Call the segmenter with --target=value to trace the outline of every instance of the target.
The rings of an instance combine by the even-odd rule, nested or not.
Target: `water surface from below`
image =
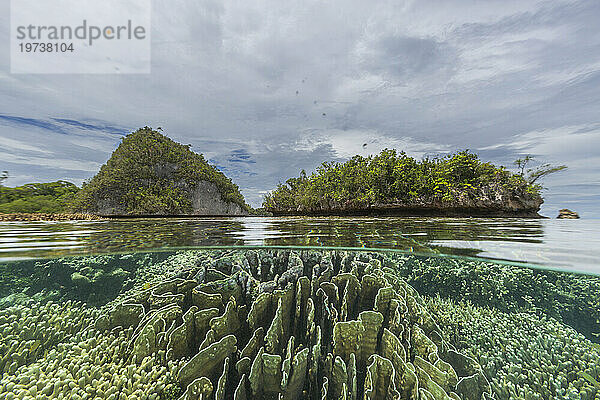
[[[484,257],[531,263],[569,270],[600,273],[600,220],[511,219],[451,218],[389,218],[355,217],[310,218],[292,217],[288,218],[248,217],[244,218],[163,219],[147,219],[67,222],[20,222],[0,223],[0,260],[78,254],[93,254],[105,252],[198,246],[257,245],[279,246],[284,245],[384,248]]]

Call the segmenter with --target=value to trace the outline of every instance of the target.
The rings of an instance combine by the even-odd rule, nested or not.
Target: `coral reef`
[[[14,304],[16,298],[26,295],[26,301],[29,297],[44,301],[52,300],[57,301],[73,300],[85,302],[89,305],[103,305],[117,297],[120,293],[132,287],[138,280],[138,270],[143,271],[151,265],[157,265],[170,255],[165,253],[140,253],[138,254],[112,255],[104,255],[80,257],[69,257],[47,260],[29,260],[0,265],[0,304]]]
[[[600,379],[600,347],[586,340],[583,335],[551,318],[524,313],[505,313],[492,309],[475,306],[467,301],[458,303],[437,297],[427,301],[427,307],[444,328],[443,332],[449,342],[478,361],[489,379],[492,388],[498,399],[575,399],[590,400],[600,398],[600,384],[595,380]]]
[[[171,362],[165,366],[156,364],[150,356],[137,363],[130,362],[126,356],[127,346],[132,330],[117,329],[111,332],[99,332],[93,328],[93,321],[98,312],[86,308],[79,304],[68,302],[61,306],[49,303],[43,308],[34,303],[24,306],[15,306],[3,310],[0,315],[0,348],[4,372],[0,380],[0,398],[8,400],[19,399],[71,399],[78,400],[89,399],[132,400],[141,399],[158,400],[168,384],[174,381],[173,370],[179,366]]]
[[[248,251],[243,253],[225,253],[149,288],[131,294],[97,320],[96,328],[108,331],[120,321],[123,328],[134,330],[127,349],[130,359],[137,363],[149,357],[159,364],[184,361],[176,376],[178,385],[185,388],[183,399],[213,396],[217,398],[326,398],[389,398],[478,399],[491,394],[490,386],[478,365],[472,360],[459,354],[442,339],[442,332],[425,308],[421,297],[391,269],[384,267],[378,259],[365,254],[333,252]]]
[[[527,312],[554,318],[576,329],[592,341],[600,342],[600,277],[581,275],[571,273],[537,269],[479,261],[444,257],[430,257],[411,255],[397,255],[382,256],[382,261],[392,266],[423,296],[440,296],[458,301],[470,301],[476,305],[490,307],[508,313]]]
[[[521,399],[600,399],[600,347],[563,322],[559,307],[576,308],[581,298],[569,292],[594,288],[596,278],[566,275],[551,281],[549,274],[544,279],[563,286],[563,296],[557,298],[552,286],[541,286],[549,291],[547,298],[533,297],[528,308],[521,304],[523,293],[510,294],[511,290],[521,290],[527,273],[510,271],[489,263],[451,264],[453,269],[463,265],[465,277],[470,269],[492,281],[477,290],[463,282],[464,299],[500,295],[486,307],[455,296],[459,274],[452,273],[447,260],[436,257],[426,258],[435,275],[426,275],[425,260],[414,256],[362,251],[248,249],[244,250],[196,250],[150,255],[97,256],[37,262],[35,278],[50,273],[64,279],[90,285],[94,275],[83,268],[130,271],[128,277],[107,296],[88,297],[91,302],[64,301],[72,296],[64,288],[58,303],[41,296],[44,282],[57,291],[54,280],[37,281],[37,289],[9,295],[3,304],[16,304],[0,310],[0,399],[150,399],[154,400],[229,399]],[[431,296],[437,278],[438,291],[460,300]],[[78,287],[74,282],[67,290],[77,294]],[[579,294],[591,302],[596,294]],[[542,304],[554,309],[543,313]],[[110,289],[93,285],[99,292]],[[483,266],[499,269],[487,272]],[[591,304],[581,312],[590,313]],[[425,263],[421,267],[412,257]]]
[[[83,312],[77,307],[77,303],[68,302],[61,304],[49,302],[47,304],[34,307],[20,306],[15,306],[0,310],[0,372],[14,374],[19,367],[37,359],[53,349],[59,344],[64,342],[67,338],[81,331],[86,327],[94,323],[97,314],[89,310]]]

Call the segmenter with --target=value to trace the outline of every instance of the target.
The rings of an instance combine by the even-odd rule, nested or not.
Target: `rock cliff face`
[[[222,200],[218,187],[213,183],[206,181],[200,181],[191,192],[191,197],[193,212],[196,215],[246,215],[248,214],[247,210],[243,209],[240,205],[232,202],[227,202]]]
[[[74,211],[103,215],[135,216],[150,215],[195,215],[206,216],[229,215],[247,215],[249,209],[235,184],[222,173],[205,161],[202,155],[192,152],[189,147],[176,143],[165,136],[149,128],[143,128],[127,136],[99,172],[78,194],[73,205]]]

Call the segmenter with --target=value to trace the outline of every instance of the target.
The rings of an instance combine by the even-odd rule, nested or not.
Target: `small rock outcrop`
[[[100,170],[77,194],[72,207],[74,211],[104,216],[123,215],[141,216],[146,215],[248,215],[249,208],[236,185],[228,178],[205,160],[202,155],[192,152],[189,147],[175,142],[155,130],[145,127],[126,136],[107,162]]]
[[[579,219],[580,217],[578,214],[578,213],[568,209],[560,209],[557,218],[560,219]]]

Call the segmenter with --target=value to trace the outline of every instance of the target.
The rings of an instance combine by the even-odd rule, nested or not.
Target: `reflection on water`
[[[541,264],[557,267],[589,271],[600,271],[600,257],[597,250],[600,245],[600,234],[595,220],[484,219],[454,218],[381,218],[361,217],[311,218],[291,217],[287,218],[249,217],[244,218],[162,219],[60,222],[0,223],[0,260],[116,251],[195,246],[257,245],[281,246],[286,245],[390,248],[420,252],[440,252],[450,254],[486,257]]]

